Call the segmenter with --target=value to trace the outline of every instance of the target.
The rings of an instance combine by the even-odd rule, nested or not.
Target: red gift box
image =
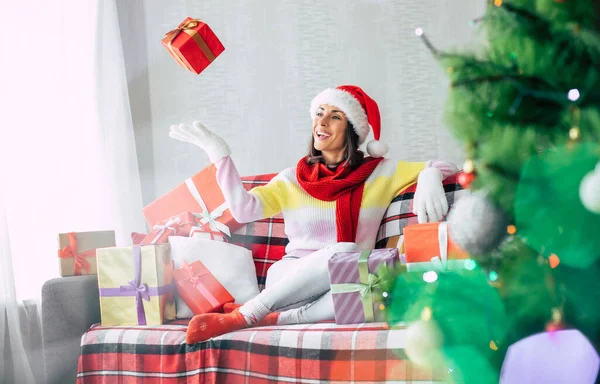
[[[229,237],[233,231],[244,226],[233,218],[216,179],[216,169],[215,165],[210,165],[175,188],[143,208],[143,212],[150,229],[162,220],[170,218],[184,211],[189,211],[198,219],[199,223],[208,225],[212,231],[220,231]]]
[[[400,248],[400,253],[404,252],[408,271],[418,271],[460,269],[464,266],[464,261],[469,259],[470,255],[455,244],[451,239],[449,235],[448,222],[442,222],[440,223],[428,223],[405,226],[404,231],[403,242]]]
[[[200,73],[225,50],[225,48],[209,26],[200,20],[187,17],[177,28],[167,33],[161,42],[181,66],[197,74]]]
[[[231,303],[235,300],[231,295],[215,277],[210,272],[201,261],[196,261],[190,264],[184,262],[181,267],[174,271],[174,276],[178,293],[180,297],[195,315],[200,314],[220,311],[224,304]]]

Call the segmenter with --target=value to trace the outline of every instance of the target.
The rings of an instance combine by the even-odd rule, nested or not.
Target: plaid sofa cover
[[[77,379],[79,383],[197,383],[270,383],[274,382],[315,383],[353,382],[360,383],[430,383],[443,378],[446,373],[413,366],[404,353],[404,329],[396,327],[390,329],[383,323],[352,325],[338,325],[331,323],[250,328],[232,333],[195,345],[187,345],[184,340],[188,321],[178,321],[173,323],[156,327],[110,327],[92,326],[82,337]],[[282,216],[250,223],[233,234],[232,242],[252,250],[260,289],[264,288],[267,270],[275,262],[283,257],[287,241]],[[389,206],[379,229],[377,248],[396,247],[405,225],[416,223],[416,218],[411,212],[415,186],[412,186],[396,197]],[[444,182],[447,198],[450,205],[463,193],[454,176]],[[276,175],[271,174],[242,178],[246,189],[265,184]]]

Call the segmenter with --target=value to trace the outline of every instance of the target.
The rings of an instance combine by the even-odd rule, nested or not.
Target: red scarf
[[[301,159],[297,165],[296,177],[301,187],[314,198],[325,201],[336,201],[336,216],[337,242],[355,242],[360,209],[364,188],[364,183],[383,158],[377,158],[367,157],[359,167],[355,169],[339,165],[334,171],[321,163],[313,165],[306,164],[306,158]]]

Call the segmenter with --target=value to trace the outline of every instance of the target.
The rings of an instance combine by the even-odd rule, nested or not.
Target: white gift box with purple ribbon
[[[173,274],[173,263],[171,257],[169,243],[158,245],[138,245],[126,247],[114,247],[99,249],[97,253],[99,294],[100,298],[101,321],[103,326],[159,325],[175,318]]]

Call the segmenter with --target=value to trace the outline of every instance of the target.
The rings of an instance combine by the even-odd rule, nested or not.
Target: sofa
[[[185,344],[185,334],[189,320],[179,320],[160,326],[100,327],[98,288],[96,276],[75,276],[53,279],[45,283],[42,289],[42,317],[44,360],[47,383],[128,383],[132,382],[155,383],[254,383],[281,382],[314,383],[329,382],[374,382],[429,383],[443,378],[446,372],[421,368],[413,365],[403,352],[405,331],[401,326],[391,329],[384,323],[338,325],[332,322],[309,324],[248,328],[193,345]],[[281,216],[248,224],[232,235],[231,242],[252,250],[259,287],[263,289],[268,268],[283,256],[287,241]],[[396,247],[404,226],[417,222],[412,212],[413,185],[396,197],[390,205],[380,226],[376,248]],[[447,198],[450,206],[463,192],[454,175],[444,182]],[[262,175],[242,178],[246,190],[266,183],[275,175]]]

